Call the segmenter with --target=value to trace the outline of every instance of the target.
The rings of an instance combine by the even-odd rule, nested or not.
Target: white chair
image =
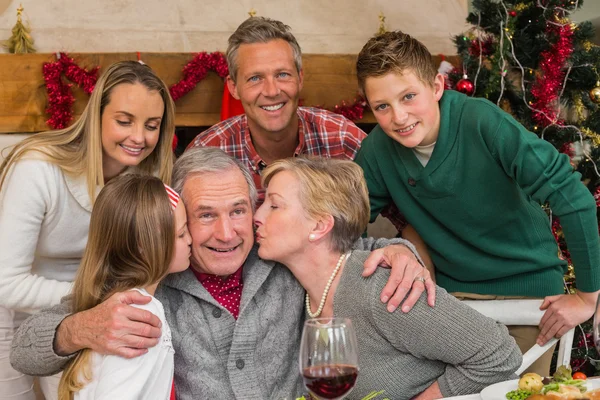
[[[463,302],[482,314],[495,320],[505,325],[538,325],[545,311],[538,309],[544,300],[526,299],[521,300],[464,300]],[[521,374],[540,357],[552,346],[559,340],[555,338],[553,338],[542,346],[536,344],[523,355],[523,361],[521,366],[516,372],[517,376]],[[572,329],[560,338],[557,362],[557,366],[570,364],[570,360],[573,340],[574,336],[574,329]]]

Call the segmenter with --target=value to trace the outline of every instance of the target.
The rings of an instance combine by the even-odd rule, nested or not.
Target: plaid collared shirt
[[[351,121],[341,115],[322,109],[303,107],[299,107],[297,111],[299,122],[299,142],[293,156],[305,155],[319,155],[324,157],[354,159],[366,134]],[[209,146],[218,147],[247,166],[253,175],[256,186],[259,192],[257,207],[264,201],[264,192],[260,180],[260,173],[267,166],[257,152],[252,142],[246,116],[246,114],[230,118],[216,125],[201,133],[189,144],[188,148]]]
[[[333,158],[345,158],[354,161],[362,141],[367,135],[351,121],[341,115],[322,109],[306,107],[298,107],[297,111],[299,123],[299,143],[293,155],[315,155]],[[242,114],[223,121],[196,136],[187,148],[200,147],[219,147],[228,154],[241,161],[251,172],[258,191],[257,207],[261,205],[264,200],[265,192],[261,184],[260,173],[267,165],[258,154],[252,142],[246,116]],[[392,203],[391,207],[387,207],[382,214],[389,219],[400,232],[406,224],[403,216]]]

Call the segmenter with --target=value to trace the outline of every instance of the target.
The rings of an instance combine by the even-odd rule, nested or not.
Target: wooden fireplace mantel
[[[49,129],[45,122],[48,117],[45,111],[47,104],[47,94],[42,73],[42,63],[55,61],[55,54],[0,54],[0,133],[31,133]],[[355,74],[355,55],[333,55],[307,54],[303,56],[304,86],[301,95],[302,104],[309,106],[317,106],[332,107],[345,101],[351,103],[357,98],[357,86]],[[199,83],[196,88],[176,102],[176,126],[209,126],[219,122],[222,95],[224,87],[223,81],[213,72],[209,72],[206,78]],[[194,53],[142,53],[142,59],[170,86],[182,79],[182,68],[194,57]],[[68,55],[80,66],[86,68],[100,67],[100,74],[110,64],[123,60],[137,60],[137,53],[72,53]],[[89,96],[74,84],[72,88],[75,98],[73,111],[75,119],[79,116],[86,104]],[[364,117],[360,122],[375,122],[371,112],[366,112]],[[447,59],[455,65],[458,57],[452,56]],[[434,61],[439,64],[440,60],[437,55]]]

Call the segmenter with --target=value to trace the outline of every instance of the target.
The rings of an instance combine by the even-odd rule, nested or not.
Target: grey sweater
[[[168,276],[159,286],[155,295],[163,304],[167,321],[172,331],[172,341],[175,352],[175,382],[178,399],[273,399],[294,398],[304,392],[298,366],[299,341],[304,317],[304,291],[288,269],[276,263],[260,260],[255,245],[245,262],[243,272],[244,285],[238,321],[207,292],[190,270]],[[64,298],[61,304],[34,315],[25,321],[16,332],[11,351],[11,363],[15,369],[30,375],[51,375],[60,371],[71,358],[56,355],[53,348],[54,335],[61,321],[70,313],[71,305],[69,298]],[[397,243],[405,244],[414,251],[411,244],[401,239],[384,240],[362,239],[355,244],[356,249],[374,249]]]
[[[506,327],[480,314],[448,294],[444,289],[437,287],[435,308],[428,307],[424,293],[409,314],[398,311],[390,314],[380,300],[380,294],[389,277],[389,270],[379,268],[372,277],[365,278],[361,276],[364,261],[370,253],[362,251],[354,251],[347,261],[334,297],[334,316],[351,318],[357,334],[359,353],[359,371],[357,383],[347,399],[360,399],[373,392],[385,391],[382,396],[391,399],[409,399],[416,396],[437,380],[444,397],[480,392],[485,387],[496,382],[516,378],[514,372],[520,365],[522,360],[521,353]]]

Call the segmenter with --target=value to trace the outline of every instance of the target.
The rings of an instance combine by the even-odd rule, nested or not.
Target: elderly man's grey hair
[[[191,176],[206,173],[223,172],[237,167],[242,173],[248,185],[251,205],[254,212],[258,194],[252,175],[246,166],[220,149],[215,147],[198,147],[186,151],[176,162],[173,169],[172,180],[172,188],[183,197],[182,191],[186,179]]]

